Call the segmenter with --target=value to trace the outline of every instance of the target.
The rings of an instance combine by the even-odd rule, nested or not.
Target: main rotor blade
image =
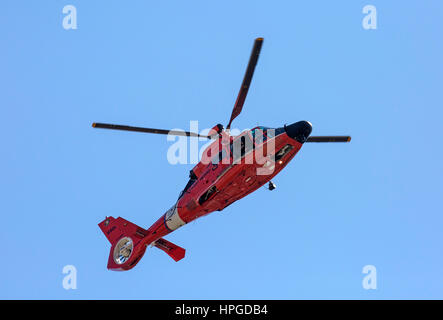
[[[306,142],[350,142],[351,140],[351,136],[312,136],[308,137]]]
[[[262,45],[263,41],[263,38],[256,38],[254,44],[249,61],[243,81],[236,101],[232,112],[230,120],[226,128],[229,129],[233,120],[241,113],[250,85],[252,79],[256,64],[257,64]]]
[[[100,123],[93,123],[91,127],[96,128],[107,129],[118,130],[149,133],[169,135],[199,137],[208,138],[206,139],[218,138],[218,136],[213,137],[215,136],[200,135],[196,133],[184,131],[170,130],[159,129],[139,127],[112,124]]]

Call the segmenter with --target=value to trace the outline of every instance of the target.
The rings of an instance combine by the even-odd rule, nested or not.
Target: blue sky
[[[443,62],[442,58],[443,3],[439,1],[235,1],[147,2],[50,0],[42,2],[2,1],[0,5],[0,50],[1,170],[0,188],[2,260],[0,268],[0,299],[254,299],[443,299],[442,232],[443,151],[441,147]],[[96,224],[107,215],[120,216],[147,228],[171,206],[186,183],[191,165],[170,165],[165,157],[171,144],[164,136],[94,130],[89,126],[95,121],[163,128],[188,128],[190,120],[198,120],[201,129],[228,122],[255,37],[266,38],[244,110],[233,125],[242,129],[262,125],[274,127],[304,119],[313,123],[313,135],[352,134],[351,144],[306,144],[295,159],[274,180],[278,188],[270,193],[264,187],[221,212],[215,212],[172,233],[167,239],[187,249],[186,258],[177,263],[156,248],[149,249],[135,269],[122,273],[107,271],[106,266],[110,246]],[[362,29],[363,7],[369,3],[377,7],[377,30]],[[76,5],[78,30],[65,30],[62,26],[64,5]],[[77,270],[77,290],[65,290],[62,286],[64,265],[74,265]],[[364,265],[374,265],[377,270],[377,290],[365,290],[362,286]]]

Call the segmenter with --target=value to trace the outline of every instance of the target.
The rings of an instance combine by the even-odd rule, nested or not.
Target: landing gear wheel
[[[271,191],[275,189],[276,187],[276,186],[271,180],[268,185],[268,189]]]

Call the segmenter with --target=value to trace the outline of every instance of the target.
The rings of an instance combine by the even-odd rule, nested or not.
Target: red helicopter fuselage
[[[236,140],[246,137],[252,141],[251,131],[247,131],[231,140],[229,144],[224,144],[219,141],[214,142],[206,151],[215,150],[220,150],[208,164],[203,160],[195,166],[191,173],[194,177],[182,192],[176,204],[157,221],[148,231],[154,233],[157,237],[161,237],[194,220],[215,211],[220,211],[236,201],[244,197],[267,183],[287,165],[301,148],[302,144],[283,132],[276,136],[268,139],[259,145],[254,145],[250,150],[246,150],[240,159],[234,159],[232,148]],[[286,146],[285,154],[274,161],[275,152],[266,149],[280,150]]]
[[[108,262],[108,268],[114,270],[128,270],[135,266],[143,255],[148,245],[153,245],[163,250],[177,261],[184,257],[185,250],[163,239],[164,236],[200,217],[215,211],[220,211],[236,201],[251,193],[267,183],[289,163],[301,148],[303,144],[288,135],[284,128],[272,129],[259,127],[246,131],[234,138],[225,132],[204,151],[202,159],[190,172],[190,180],[174,205],[149,228],[145,230],[121,218],[108,217],[98,225],[113,244]],[[122,251],[116,241],[123,238],[123,250],[125,244],[130,245],[131,249],[127,258],[118,259],[118,251]],[[255,138],[258,131],[260,139]]]
[[[284,127],[274,129],[261,127],[246,131],[235,137],[229,134],[232,121],[241,113],[250,85],[264,38],[256,38],[254,44],[246,71],[226,130],[219,124],[213,127],[209,135],[203,135],[193,132],[170,130],[103,123],[93,123],[92,127],[97,128],[170,135],[208,138],[215,140],[203,153],[202,160],[190,171],[190,180],[174,205],[149,228],[144,229],[122,218],[107,217],[98,225],[112,245],[108,261],[108,270],[128,270],[133,268],[143,256],[148,245],[154,246],[164,251],[177,262],[186,256],[184,249],[164,239],[164,236],[200,217],[215,211],[220,211],[269,182],[269,190],[276,188],[270,180],[284,168],[293,158],[305,142],[350,142],[351,136],[310,136],[313,126],[307,121],[299,121]]]

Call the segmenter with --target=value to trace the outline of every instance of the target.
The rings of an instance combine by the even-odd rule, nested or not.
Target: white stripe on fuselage
[[[171,230],[175,230],[180,227],[186,224],[181,218],[178,213],[177,207],[176,203],[174,206],[165,213],[165,222],[167,227]]]

